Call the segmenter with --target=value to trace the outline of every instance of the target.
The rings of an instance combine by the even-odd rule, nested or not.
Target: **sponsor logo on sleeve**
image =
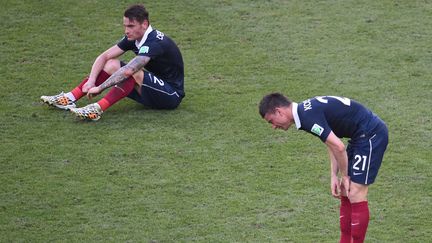
[[[142,46],[139,50],[139,54],[144,54],[149,52],[149,47],[147,46]]]
[[[322,132],[323,133],[324,130],[325,129],[317,124],[314,124],[311,129],[311,132],[319,136],[321,136]]]

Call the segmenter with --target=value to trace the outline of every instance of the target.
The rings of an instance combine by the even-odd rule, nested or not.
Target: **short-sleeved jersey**
[[[150,57],[150,60],[145,67],[146,70],[162,80],[167,82],[175,88],[181,96],[184,96],[184,65],[181,53],[178,47],[174,41],[163,33],[149,26],[141,41],[142,42],[132,41],[128,40],[126,36],[116,44],[117,46],[125,52],[131,50],[137,55],[140,55]]]
[[[306,131],[318,137],[324,142],[325,142],[331,131],[339,138],[350,138],[354,140],[357,138],[361,138],[372,135],[373,132],[385,125],[382,120],[371,111],[361,104],[351,99],[342,97],[332,96],[321,96],[306,100],[298,104],[293,103],[293,114],[297,129]]]

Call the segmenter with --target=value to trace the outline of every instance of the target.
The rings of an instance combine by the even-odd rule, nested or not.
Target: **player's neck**
[[[286,110],[287,114],[286,114],[290,121],[290,122],[294,122],[294,118],[292,108],[293,110],[293,107],[292,102],[287,108]]]

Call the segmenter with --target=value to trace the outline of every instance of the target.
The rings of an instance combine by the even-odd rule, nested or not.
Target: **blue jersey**
[[[140,55],[150,57],[150,60],[145,67],[146,70],[162,80],[167,82],[173,86],[181,96],[184,96],[184,66],[181,53],[175,42],[163,33],[149,26],[149,27],[140,43],[128,40],[126,36],[116,45],[124,51],[132,50],[136,55]]]
[[[338,138],[351,138],[352,140],[369,136],[374,132],[385,126],[383,121],[371,111],[361,104],[348,98],[333,96],[322,96],[309,99],[297,104],[293,103],[293,112],[294,118],[297,128],[308,132],[319,137],[324,143],[332,130]]]

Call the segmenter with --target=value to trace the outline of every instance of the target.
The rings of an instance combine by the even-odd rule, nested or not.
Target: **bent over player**
[[[381,164],[388,142],[388,131],[384,122],[377,116],[363,105],[353,100],[347,98],[334,96],[321,96],[308,99],[299,104],[291,101],[281,93],[272,93],[263,97],[259,105],[259,114],[276,129],[287,130],[293,123],[298,128],[319,137],[327,146],[331,164],[331,192],[333,196],[341,199],[340,212],[340,225],[341,235],[340,242],[364,242],[369,220],[369,211],[367,199],[368,187],[374,182]],[[348,144],[346,148],[340,138],[349,138]],[[341,180],[337,179],[339,173]]]
[[[86,78],[76,87],[69,92],[51,96],[40,96],[43,102],[61,109],[69,110],[82,119],[93,120],[98,120],[103,112],[122,98],[128,97],[146,106],[157,109],[175,109],[180,103],[185,95],[184,90],[184,67],[181,52],[175,43],[162,32],[152,28],[150,24],[148,12],[143,5],[132,5],[124,12],[123,23],[125,35],[121,41],[105,51],[97,57],[91,69],[90,75]],[[106,89],[113,86],[109,92],[101,99],[97,103],[93,103],[81,108],[77,108],[75,102],[87,94],[89,98],[97,95]],[[125,64],[117,58],[130,49],[137,55],[129,63]]]

